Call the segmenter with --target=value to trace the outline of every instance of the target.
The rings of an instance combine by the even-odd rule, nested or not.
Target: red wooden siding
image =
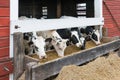
[[[0,80],[9,80],[9,75],[5,76],[0,77]]]
[[[9,29],[10,25],[10,0],[0,0],[0,80],[9,80],[9,75],[13,70],[13,64],[10,60],[9,55],[9,37],[10,33]],[[8,71],[4,69],[6,68],[4,67],[8,68]]]
[[[0,7],[9,7],[10,3],[9,5],[10,1],[11,0],[0,0]]]
[[[9,12],[9,8],[0,8],[0,16],[9,16],[10,10]]]
[[[0,48],[0,58],[4,57],[8,57],[9,55],[9,48],[7,47],[2,47],[4,48]]]
[[[7,36],[8,38],[9,34],[9,27],[0,27],[0,37],[6,37]]]
[[[108,36],[112,37],[113,36],[120,36],[120,0],[106,0],[102,3],[104,4],[103,7],[103,11],[105,22],[104,28],[105,26],[108,30]]]
[[[9,38],[7,37],[5,38],[0,38],[0,48],[3,47],[9,46]]]
[[[12,63],[11,61],[7,61],[9,62],[0,63],[0,76],[8,75],[8,74],[12,72],[13,68]]]
[[[0,17],[0,27],[3,26],[1,27],[6,26],[8,27],[9,25],[9,17]]]

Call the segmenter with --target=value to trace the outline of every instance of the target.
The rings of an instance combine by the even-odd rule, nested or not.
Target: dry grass
[[[91,62],[86,65],[80,67],[78,66],[72,65],[63,67],[63,68],[60,72],[58,76],[55,80],[120,80],[120,58],[115,54],[110,54],[108,58],[102,57],[96,59],[95,61]]]

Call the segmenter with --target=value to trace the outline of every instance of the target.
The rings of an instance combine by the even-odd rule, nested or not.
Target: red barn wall
[[[107,32],[108,36],[112,37],[115,36],[120,36],[120,0],[104,0],[103,3],[103,15],[105,20],[105,24],[104,27],[107,28],[108,34]]]
[[[0,0],[0,80],[9,80],[9,73],[11,73],[13,69],[12,64],[11,60],[10,62],[9,53],[9,36],[10,22],[10,5],[9,7],[10,3],[10,0]],[[5,68],[8,68],[9,71],[5,70]]]

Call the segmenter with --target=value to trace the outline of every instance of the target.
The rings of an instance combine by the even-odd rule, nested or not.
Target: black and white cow
[[[100,39],[100,35],[99,30],[96,30],[92,27],[94,26],[87,26],[85,29],[83,28],[80,29],[81,33],[84,33],[88,36],[86,37],[89,41],[90,38],[94,43],[95,41],[96,46],[97,45],[101,44]]]
[[[47,57],[44,49],[45,45],[45,41],[43,37],[42,36],[38,36],[37,37],[36,32],[33,32],[29,33],[24,33],[23,36],[24,40],[25,44],[24,42],[25,48],[25,54],[29,54],[27,55],[35,53],[38,55],[40,59],[45,58]]]
[[[68,39],[67,44],[67,45],[72,44],[73,44],[82,49],[85,49],[85,44],[86,42],[84,37],[82,37],[80,32],[78,28],[71,28],[71,30],[67,29],[60,29],[56,30],[60,36],[64,39]]]
[[[38,54],[38,55],[40,59],[45,58],[47,58],[47,56],[45,52],[45,39],[41,36],[37,36],[36,32],[33,32],[33,36],[32,40],[34,45],[35,45],[35,53]]]
[[[52,47],[50,46],[52,45],[54,47],[59,57],[60,55],[61,57],[64,56],[64,50],[66,49],[67,45],[66,46],[67,39],[62,39],[59,34],[58,34],[56,30],[51,30],[47,31],[39,32],[39,35],[43,36],[46,40],[46,48],[50,48],[48,46]]]
[[[71,28],[71,34],[72,32],[71,37],[71,39],[72,43],[76,45],[76,46],[82,48],[80,49],[85,49],[86,42],[85,38],[81,35],[79,28],[75,27],[77,28]]]

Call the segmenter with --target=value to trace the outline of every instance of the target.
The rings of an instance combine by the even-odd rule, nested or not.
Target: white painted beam
[[[21,20],[11,21],[11,29],[10,33],[12,34],[16,32],[25,32],[40,31],[48,30],[57,29],[65,28],[76,27],[90,26],[97,25],[103,25],[103,18],[75,18],[73,19],[49,19],[41,20],[35,19],[25,20]],[[19,28],[20,27],[21,28],[15,29],[16,24]]]

